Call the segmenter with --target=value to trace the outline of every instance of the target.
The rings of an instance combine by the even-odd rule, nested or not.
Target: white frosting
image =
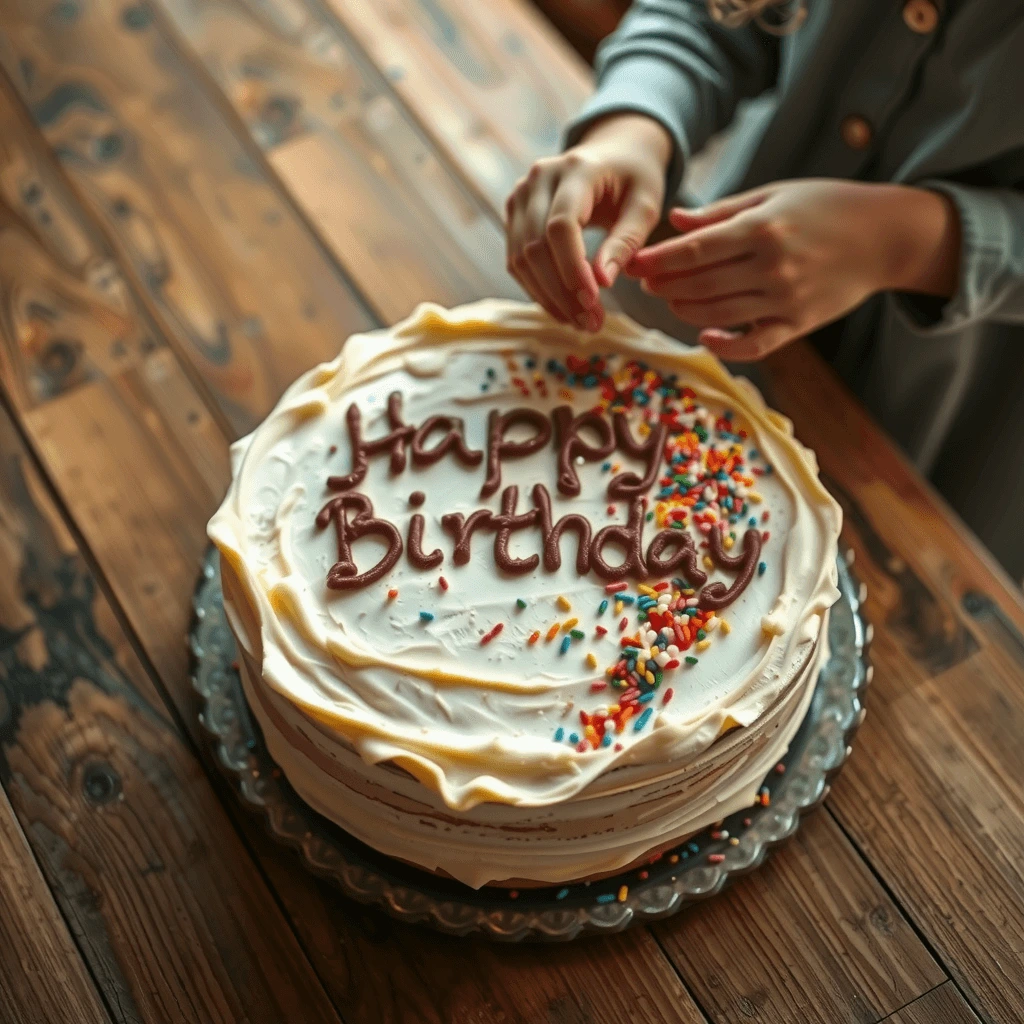
[[[531,305],[488,301],[449,311],[425,304],[395,329],[351,337],[337,358],[298,379],[260,428],[233,447],[234,480],[208,531],[222,553],[225,603],[240,646],[246,690],[276,758],[297,790],[314,806],[372,846],[476,885],[511,877],[557,882],[623,866],[669,838],[684,836],[748,802],[800,723],[824,649],[823,624],[834,599],[839,509],[818,481],[814,456],[794,440],[789,422],[769,409],[749,382],[731,377],[716,359],[614,316],[597,337],[560,327]],[[345,412],[353,401],[361,408],[366,438],[387,433],[386,400],[393,390],[403,393],[405,423],[416,424],[437,413],[462,416],[470,448],[486,449],[486,414],[530,404],[544,412],[565,403],[578,413],[594,406],[594,390],[561,387],[549,376],[547,397],[523,397],[512,378],[533,376],[523,362],[593,353],[640,359],[690,386],[713,413],[729,408],[773,471],[757,481],[772,535],[762,554],[766,568],[722,614],[732,628],[728,637],[718,634],[696,663],[665,674],[675,696],[666,707],[657,699],[644,729],[625,728],[614,745],[581,752],[554,734],[579,730],[579,714],[615,700],[590,688],[619,654],[619,635],[612,609],[598,617],[605,581],[576,573],[576,533],[563,536],[561,570],[508,577],[494,565],[493,532],[476,533],[468,565],[451,564],[452,538],[439,524],[442,513],[499,510],[501,491],[480,499],[486,467],[468,468],[452,457],[392,477],[386,455],[373,457],[359,491],[372,499],[375,513],[405,532],[414,510],[427,517],[423,548],[445,552],[438,570],[414,570],[404,554],[386,577],[362,589],[332,592],[324,582],[338,551],[334,530],[315,527],[316,514],[330,497],[325,478],[351,469]],[[582,512],[597,529],[626,519],[625,503],[608,512],[608,473],[598,461],[577,466],[582,496],[563,499],[556,487],[556,451],[552,443],[532,456],[502,463],[502,486],[519,485],[519,513],[532,509],[531,488],[543,482],[551,493],[553,517]],[[530,634],[575,616],[587,637],[560,655],[560,639],[529,645]],[[521,558],[542,550],[540,529],[529,527],[514,534],[510,552]],[[370,537],[352,546],[361,571],[377,561],[384,548]],[[608,460],[642,473],[643,465],[616,452]],[[504,630],[485,646],[480,639],[499,621]],[[414,489],[427,495],[419,510],[407,501]],[[594,639],[596,623],[609,628],[606,638]],[[657,527],[645,526],[645,548]],[[733,578],[716,570],[710,580]]]

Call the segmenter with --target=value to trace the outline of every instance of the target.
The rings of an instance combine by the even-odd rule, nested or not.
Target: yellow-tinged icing
[[[799,704],[805,694],[793,692],[798,668],[804,668],[835,595],[834,558],[841,515],[819,480],[814,456],[793,439],[790,421],[768,409],[750,382],[730,376],[715,358],[613,315],[596,337],[558,326],[533,306],[489,301],[451,310],[425,304],[392,330],[353,336],[335,359],[298,379],[260,428],[233,447],[234,483],[209,528],[231,576],[232,623],[243,647],[254,654],[254,674],[287,716],[307,716],[371,766],[398,765],[453,812],[465,813],[483,803],[535,809],[611,791],[609,776],[652,785],[700,757],[728,730],[752,732],[768,709]],[[672,683],[677,695],[641,736],[627,728],[622,751],[606,748],[579,753],[550,739],[556,726],[578,723],[578,711],[595,705],[588,686],[614,657],[618,636],[572,648],[572,657],[556,655],[560,640],[544,644],[550,622],[564,623],[563,597],[589,638],[604,584],[571,574],[575,541],[564,542],[561,573],[502,581],[493,569],[487,536],[476,537],[471,565],[452,569],[449,538],[435,524],[439,512],[498,506],[476,496],[482,476],[447,462],[391,482],[375,460],[365,491],[404,532],[404,496],[415,487],[428,491],[429,548],[441,546],[446,561],[436,572],[416,573],[403,561],[368,593],[340,597],[323,587],[331,546],[310,525],[325,497],[326,474],[345,471],[344,411],[353,393],[360,397],[367,432],[380,435],[363,402],[396,384],[407,393],[406,422],[453,410],[478,429],[471,446],[481,447],[482,418],[492,403],[528,404],[517,392],[496,389],[484,396],[464,378],[478,366],[520,359],[527,350],[553,354],[621,353],[678,374],[710,408],[733,408],[776,471],[753,492],[773,511],[768,573],[749,587],[751,598],[729,608],[717,642],[701,654],[701,664]],[[532,482],[545,482],[554,493],[555,459],[550,448],[535,459],[505,463],[502,484],[518,483],[522,510]],[[603,490],[555,507],[556,516],[581,505],[596,528],[608,521]],[[481,648],[479,634],[500,618],[507,624],[499,639]],[[424,599],[440,616],[426,628],[415,616]],[[435,587],[438,572],[452,583],[442,598]],[[520,614],[514,608],[519,593],[529,594],[529,607]],[[394,582],[401,595],[386,604],[382,594]],[[564,400],[554,384],[545,410]],[[342,448],[335,463],[326,450],[332,442]],[[733,795],[750,783],[730,777]],[[526,644],[533,630],[541,630],[541,643]],[[520,552],[540,551],[530,538]],[[599,469],[579,466],[580,478]]]

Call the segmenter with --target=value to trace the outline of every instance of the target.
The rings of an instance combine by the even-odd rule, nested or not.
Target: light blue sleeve
[[[566,144],[573,145],[593,121],[608,114],[629,111],[644,113],[660,122],[672,136],[675,150],[668,170],[666,197],[673,197],[679,187],[685,159],[702,148],[707,140],[731,121],[739,100],[757,95],[774,85],[778,69],[778,38],[753,25],[728,29],[714,21],[708,13],[706,0],[636,0],[615,33],[602,44],[597,57],[598,89],[567,129]]]
[[[946,302],[930,301],[917,296],[903,295],[897,297],[897,305],[918,332],[937,333],[956,331],[978,321],[1024,324],[1024,191],[1012,188],[971,186],[940,180],[924,180],[918,186],[944,193],[956,205],[961,225],[961,252],[959,281],[956,294]]]

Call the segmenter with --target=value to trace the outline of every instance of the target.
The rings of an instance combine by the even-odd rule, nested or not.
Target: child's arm
[[[753,360],[850,312],[871,295],[887,290],[948,298],[957,291],[961,246],[960,218],[955,204],[941,191],[893,184],[872,184],[826,179],[808,179],[776,183],[719,201],[697,211],[672,210],[669,221],[682,235],[640,251],[624,271],[642,280],[644,290],[665,299],[682,321],[701,328],[700,341],[728,360]]]
[[[508,200],[508,267],[524,288],[556,318],[594,330],[604,321],[597,287],[610,285],[621,267],[645,241],[657,220],[667,196],[671,200],[679,186],[685,158],[731,120],[739,99],[762,92],[774,83],[778,64],[778,39],[754,26],[727,29],[710,18],[705,0],[636,0],[617,31],[600,48],[597,63],[599,88],[567,131],[568,152],[536,163]],[[581,229],[592,224],[610,230],[592,265],[586,259]]]

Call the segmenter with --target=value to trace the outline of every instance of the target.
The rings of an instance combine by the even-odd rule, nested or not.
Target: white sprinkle
[[[656,643],[659,633],[655,630],[647,630],[645,634],[645,639],[649,646],[650,645]]]
[[[687,607],[697,607],[700,600],[696,597],[691,597],[686,600],[685,605]]]
[[[654,660],[660,667],[664,667],[670,659],[670,657],[667,651],[663,651],[655,656]]]
[[[670,659],[678,656],[680,652],[678,646],[674,644],[667,645],[666,651],[669,655]]]
[[[585,463],[585,459],[582,455],[578,455],[575,460],[578,465],[582,465]]]
[[[707,632],[712,632],[718,628],[720,620],[712,614],[712,615],[706,622],[703,628]]]

